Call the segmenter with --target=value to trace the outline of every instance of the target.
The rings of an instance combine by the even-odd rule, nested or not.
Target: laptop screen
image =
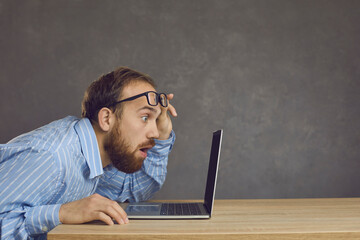
[[[213,206],[213,202],[215,198],[215,192],[217,176],[219,162],[220,156],[221,143],[222,141],[223,130],[219,130],[213,133],[213,134],[210,158],[206,186],[204,201],[204,203],[210,214],[211,216]]]

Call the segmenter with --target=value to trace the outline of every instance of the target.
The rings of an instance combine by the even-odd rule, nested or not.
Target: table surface
[[[360,198],[326,198],[322,199],[279,199],[245,200],[215,200],[213,215],[210,220],[130,220],[130,224],[108,226],[99,222],[75,225],[59,225],[47,234],[49,239],[173,239],[257,239],[360,239]]]

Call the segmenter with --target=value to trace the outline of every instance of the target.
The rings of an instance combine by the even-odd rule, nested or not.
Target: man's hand
[[[169,102],[168,107],[162,107],[161,105],[161,113],[157,120],[157,125],[159,133],[159,140],[167,140],[169,137],[172,130],[172,122],[168,112],[174,117],[178,116],[175,109]],[[169,94],[167,95],[168,101],[173,99],[174,95],[175,94]]]
[[[126,212],[122,209],[118,203],[109,199],[105,198],[98,194],[94,194],[86,198],[64,204],[60,208],[59,215],[60,221],[64,224],[78,224],[88,222],[95,220],[100,220],[104,222],[109,225],[113,225],[114,223],[112,219],[114,219],[120,224],[125,224],[129,222]]]

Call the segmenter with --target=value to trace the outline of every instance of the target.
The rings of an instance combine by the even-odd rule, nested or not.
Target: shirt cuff
[[[172,130],[168,139],[167,140],[163,140],[155,139],[155,141],[156,145],[150,150],[151,152],[155,152],[159,155],[166,155],[170,153],[174,144],[176,138],[175,134],[176,133]]]
[[[48,205],[32,207],[26,212],[25,216],[26,218],[25,223],[26,229],[30,236],[33,235],[43,234],[46,233],[61,223],[59,219],[59,212],[61,205],[62,204],[57,204],[55,205]]]

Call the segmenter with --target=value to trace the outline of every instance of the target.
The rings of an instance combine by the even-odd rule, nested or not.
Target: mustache
[[[151,139],[143,143],[138,146],[139,149],[143,148],[147,148],[149,147],[151,148],[155,146],[155,140],[153,139]]]

